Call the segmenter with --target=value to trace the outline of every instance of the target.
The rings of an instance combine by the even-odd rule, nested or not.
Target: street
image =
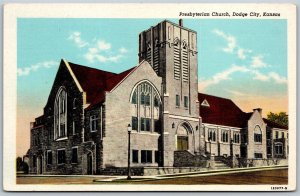
[[[37,177],[33,176],[27,176],[17,177],[17,184],[114,184],[118,183],[143,184],[173,184],[192,185],[196,185],[215,184],[248,185],[275,184],[282,184],[280,185],[288,184],[288,169],[276,169],[272,170],[254,171],[249,171],[234,173],[230,173],[214,175],[199,175],[183,177],[184,176],[178,177],[175,176],[171,178],[168,177],[159,179],[146,177],[147,178],[139,177],[133,177],[133,180],[127,181],[125,176],[122,177],[108,176],[50,176],[52,177],[46,176],[45,177],[41,176]]]

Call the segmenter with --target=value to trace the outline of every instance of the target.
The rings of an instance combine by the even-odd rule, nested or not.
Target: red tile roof
[[[235,127],[243,128],[247,126],[247,123],[252,114],[252,112],[250,113],[246,113],[241,110],[232,100],[205,94],[199,93],[198,98],[200,106],[200,115],[202,118],[203,123],[215,124],[219,125]],[[207,101],[210,106],[209,107],[200,105],[204,100],[208,100]]]
[[[80,65],[69,62],[68,63],[69,65],[82,88],[86,93],[86,98],[88,103],[90,104],[88,108],[91,108],[103,102],[105,98],[105,93],[106,91],[110,91],[126,77],[135,67],[118,74],[101,70]]]

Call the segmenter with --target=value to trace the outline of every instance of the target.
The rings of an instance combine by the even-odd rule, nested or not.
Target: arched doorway
[[[189,127],[188,124],[184,123],[182,124],[178,127],[176,136],[177,138],[177,150],[179,151],[188,150],[189,148],[189,132],[191,132]]]

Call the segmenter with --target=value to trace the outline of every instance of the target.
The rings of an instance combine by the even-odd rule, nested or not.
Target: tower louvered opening
[[[183,49],[182,52],[182,78],[184,82],[188,82],[189,78],[188,60],[188,51],[185,49]]]
[[[159,73],[159,47],[155,47],[154,49],[153,58],[153,66],[152,66],[154,70],[158,75]]]
[[[175,42],[174,45],[174,78],[176,79],[180,79],[181,72],[180,57],[180,51],[179,44]]]

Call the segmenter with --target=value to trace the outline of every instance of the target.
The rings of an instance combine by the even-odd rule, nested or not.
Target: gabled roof
[[[284,126],[277,123],[269,120],[265,118],[263,118],[264,122],[266,123],[268,127],[272,128],[285,129],[287,130],[289,128],[286,126]]]
[[[110,91],[122,81],[135,67],[118,74],[97,69],[88,67],[81,65],[68,62],[69,65],[71,69],[83,90],[86,94],[86,99],[88,104],[89,103],[90,104],[88,108],[91,108],[96,105],[103,102],[105,98],[105,93],[106,91]]]
[[[236,127],[243,128],[247,126],[247,123],[250,118],[252,114],[252,112],[248,113],[243,112],[232,100],[224,98],[214,96],[200,93],[198,93],[198,99],[200,104],[205,100],[208,102],[209,106],[206,106],[200,105],[200,115],[202,118],[202,122],[205,123],[221,125],[226,126]]]

